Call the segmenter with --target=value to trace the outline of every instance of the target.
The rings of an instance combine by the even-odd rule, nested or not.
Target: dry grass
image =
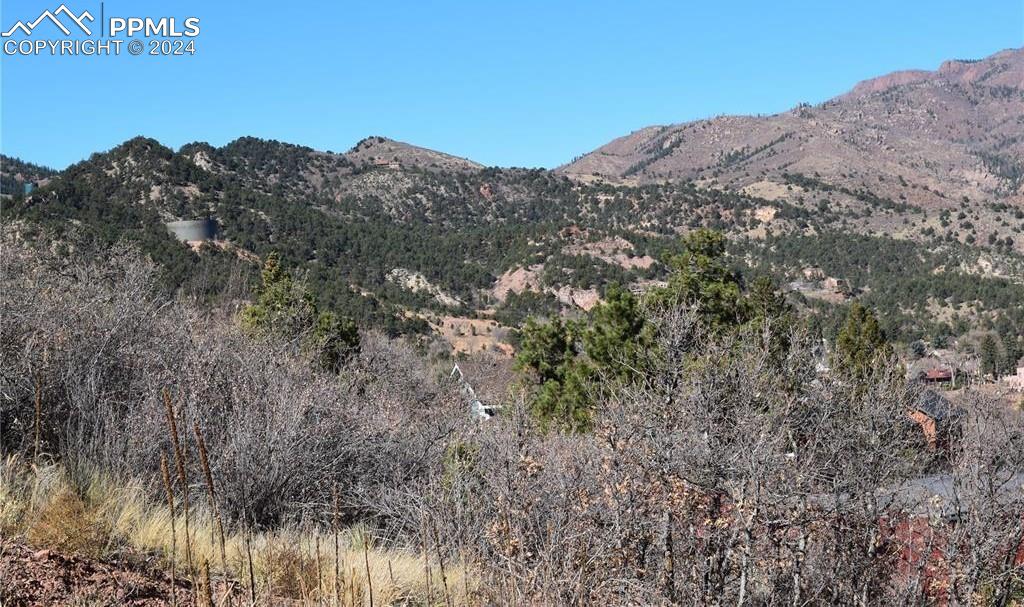
[[[119,483],[95,474],[79,485],[60,466],[51,464],[33,466],[14,456],[0,462],[0,536],[21,538],[33,545],[100,558],[125,549],[161,556],[167,565],[176,563],[180,578],[187,579],[186,551],[190,549],[197,570],[208,568],[216,586],[223,591],[225,580],[238,597],[249,596],[249,553],[256,585],[255,594],[262,604],[269,597],[298,600],[303,604],[334,604],[335,556],[333,531],[307,527],[291,527],[251,534],[247,550],[244,530],[225,530],[226,573],[222,567],[217,522],[206,509],[192,507],[188,543],[184,536],[184,512],[178,512],[173,525],[169,507],[151,501],[143,486],[136,482]],[[363,527],[341,530],[338,557],[338,595],[341,605],[370,605],[372,588],[374,605],[417,604],[468,604],[465,589],[477,586],[463,567],[447,562],[443,574],[452,590],[449,597],[441,586],[442,572],[435,558],[427,566],[422,555],[409,550],[378,547]]]

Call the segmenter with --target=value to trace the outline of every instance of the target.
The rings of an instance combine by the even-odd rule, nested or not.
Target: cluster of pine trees
[[[584,431],[590,427],[593,410],[613,385],[641,381],[650,362],[657,358],[657,319],[678,309],[692,310],[710,334],[722,338],[759,340],[772,363],[781,367],[790,347],[793,333],[803,321],[770,278],[761,275],[747,285],[742,276],[731,268],[726,255],[726,239],[721,233],[701,228],[684,238],[682,252],[670,260],[672,272],[667,285],[639,296],[615,284],[607,289],[605,300],[582,319],[565,321],[559,318],[543,323],[530,318],[523,329],[517,365],[532,387],[532,412],[546,426],[571,431]],[[868,383],[887,364],[894,364],[894,353],[872,311],[855,302],[836,338],[832,359],[833,369],[853,382]]]

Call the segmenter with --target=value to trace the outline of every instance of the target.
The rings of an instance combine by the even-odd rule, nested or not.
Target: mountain
[[[62,239],[85,239],[101,248],[126,238],[139,244],[169,270],[168,287],[179,288],[198,275],[207,280],[227,279],[232,258],[255,260],[275,251],[307,278],[317,296],[328,306],[393,332],[425,331],[443,315],[465,316],[505,301],[492,293],[501,273],[548,258],[572,242],[561,239],[558,231],[583,219],[577,215],[600,203],[565,178],[542,170],[488,169],[444,154],[376,138],[365,140],[343,155],[318,151],[307,147],[246,137],[217,148],[201,142],[186,145],[176,152],[152,139],[138,137],[66,169],[30,195],[12,197],[9,215],[30,230],[42,228]],[[166,232],[169,221],[213,217],[220,228],[215,242],[189,249],[179,244]],[[576,263],[587,275],[587,287],[609,280],[631,281],[624,268],[594,259],[597,269]],[[630,219],[629,208],[622,206],[606,213],[594,211],[588,223],[596,235]],[[570,277],[552,273],[546,286],[553,292],[565,287]],[[548,293],[531,304],[558,310],[556,294]],[[189,285],[190,289],[213,293],[216,284]],[[384,149],[390,156],[385,164],[374,161]]]
[[[24,192],[26,186],[33,187],[41,183],[45,184],[48,179],[57,173],[55,170],[23,161],[17,158],[12,158],[0,155],[0,195],[10,195],[20,192]]]
[[[668,180],[692,180],[710,187],[721,187],[769,199],[783,199],[812,204],[824,199],[831,207],[863,208],[865,200],[873,199],[925,209],[956,209],[964,200],[974,203],[1002,203],[1024,207],[1024,49],[1011,49],[980,60],[947,60],[937,71],[903,71],[862,82],[847,93],[816,106],[802,104],[789,111],[769,116],[724,116],[676,125],[646,127],[613,141],[556,170],[579,181],[599,179],[615,183],[656,183]],[[987,220],[999,222],[988,213]]]
[[[357,166],[387,166],[392,168],[407,167],[453,171],[477,170],[484,167],[470,160],[377,136],[365,138],[344,155]]]
[[[531,314],[588,309],[611,282],[641,286],[664,277],[665,266],[657,261],[676,245],[681,230],[708,224],[739,235],[758,232],[757,213],[771,215],[779,232],[795,231],[803,221],[790,205],[680,183],[654,189],[580,184],[545,170],[488,168],[444,154],[378,138],[365,139],[344,155],[319,151],[303,146],[245,137],[218,148],[198,141],[175,151],[150,138],[138,137],[64,170],[30,195],[12,198],[11,216],[65,238],[84,238],[102,248],[124,238],[137,242],[169,270],[168,287],[216,292],[217,284],[189,285],[195,275],[211,281],[229,278],[231,259],[258,260],[274,250],[306,276],[317,296],[327,305],[393,332],[424,331],[460,323],[453,320],[485,314],[514,326]],[[211,216],[219,226],[217,241],[205,246],[184,248],[167,233],[167,222]],[[385,149],[387,162],[376,162]]]
[[[323,305],[393,333],[434,332],[464,351],[505,347],[496,336],[532,315],[579,314],[593,306],[612,282],[641,291],[667,277],[666,257],[679,249],[679,236],[701,226],[726,232],[735,264],[746,275],[767,274],[786,287],[792,299],[818,319],[825,334],[834,329],[845,303],[856,298],[878,310],[889,333],[900,340],[957,337],[980,325],[1008,336],[1024,334],[1024,209],[1020,184],[1024,114],[1021,51],[1007,51],[978,62],[951,61],[935,72],[903,72],[863,83],[833,101],[769,117],[730,117],[638,131],[555,171],[486,167],[459,157],[379,137],[368,137],[343,154],[246,136],[219,147],[198,141],[174,150],[142,136],[57,172],[7,158],[0,159],[4,188],[4,219],[25,237],[48,237],[101,252],[119,240],[133,241],[165,268],[166,287],[202,296],[216,296],[232,280],[252,281],[260,260],[274,250],[305,279]],[[186,246],[168,234],[167,222],[201,218],[215,219],[219,231],[214,241]],[[22,186],[27,180],[38,185],[29,195]]]

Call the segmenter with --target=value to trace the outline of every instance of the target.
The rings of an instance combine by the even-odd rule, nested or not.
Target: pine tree
[[[559,319],[541,324],[530,318],[524,327],[516,363],[518,369],[528,372],[538,386],[530,406],[531,412],[544,429],[555,428],[572,432],[584,431],[590,427],[593,400],[590,393],[592,370],[588,363],[581,358],[575,347],[577,328],[576,323],[564,323]]]
[[[266,259],[261,274],[261,284],[257,291],[257,301],[242,310],[240,317],[241,325],[256,336],[273,336],[297,343],[312,354],[321,368],[333,372],[339,371],[344,362],[359,350],[360,338],[357,327],[351,320],[338,318],[334,313],[318,311],[315,299],[303,284],[294,280],[289,272],[283,267],[277,254],[272,252]]]
[[[998,380],[1000,375],[999,368],[999,348],[996,339],[991,333],[987,333],[982,338],[979,345],[980,363],[980,369],[982,376],[991,376],[994,380]]]
[[[1003,375],[1011,375],[1015,374],[1019,361],[1024,361],[1024,337],[1018,337],[1017,339],[1009,338],[1005,338],[1003,342],[1005,350],[1003,370]]]
[[[712,330],[724,330],[740,326],[749,319],[749,308],[743,296],[739,276],[728,267],[725,260],[725,238],[722,233],[702,227],[688,235],[683,241],[684,251],[668,261],[673,270],[668,286],[651,292],[648,299],[654,307],[669,307],[677,305],[696,305],[698,313]]]
[[[316,314],[316,308],[311,295],[301,284],[297,283],[283,266],[277,253],[272,253],[267,256],[261,274],[261,284],[257,290],[257,301],[243,310],[241,314],[241,323],[248,329],[254,333],[262,335],[272,334],[290,339],[300,335],[313,324]]]
[[[640,370],[642,357],[652,345],[652,331],[641,313],[637,299],[632,293],[614,284],[607,289],[605,301],[593,309],[586,323],[564,323],[559,319],[542,325],[529,318],[523,332],[517,362],[518,368],[529,372],[539,386],[531,405],[532,411],[542,425],[570,431],[582,431],[589,428],[595,403],[607,392],[609,382],[632,382]]]
[[[561,381],[564,375],[564,365],[575,356],[570,327],[559,318],[547,323],[540,323],[531,317],[527,321],[522,330],[516,363],[517,369],[532,373],[540,385],[552,380]]]
[[[589,327],[583,332],[582,340],[584,351],[592,363],[609,376],[625,381],[632,379],[640,369],[641,364],[640,359],[652,343],[652,329],[647,323],[639,308],[639,303],[632,293],[616,284],[611,284],[606,291],[605,301],[592,311]]]
[[[747,298],[747,306],[751,317],[745,326],[752,338],[758,340],[767,352],[771,362],[776,368],[780,368],[791,347],[791,333],[796,322],[793,308],[786,300],[785,295],[780,292],[772,280],[766,276],[760,276],[753,283]]]
[[[833,366],[836,371],[851,379],[859,381],[866,381],[876,373],[883,364],[887,364],[893,358],[893,351],[882,330],[874,313],[856,301],[851,306],[844,325],[837,335],[835,349],[833,356]]]

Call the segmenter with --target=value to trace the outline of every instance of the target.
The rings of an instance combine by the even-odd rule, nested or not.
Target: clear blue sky
[[[3,153],[60,168],[141,133],[174,147],[199,139],[219,146],[243,134],[341,151],[368,135],[382,135],[496,165],[553,167],[625,133],[647,125],[680,122],[725,113],[774,113],[804,101],[815,103],[845,91],[861,79],[904,68],[936,68],[944,58],[980,58],[1004,48],[1024,46],[1024,0],[883,2],[786,1],[702,2],[545,1],[262,2],[106,0],[106,15],[200,17],[202,30],[194,57],[4,57],[0,66],[2,93],[0,144]],[[2,28],[60,5],[60,0],[38,2],[2,0]],[[99,0],[65,0],[71,9],[99,12]]]

